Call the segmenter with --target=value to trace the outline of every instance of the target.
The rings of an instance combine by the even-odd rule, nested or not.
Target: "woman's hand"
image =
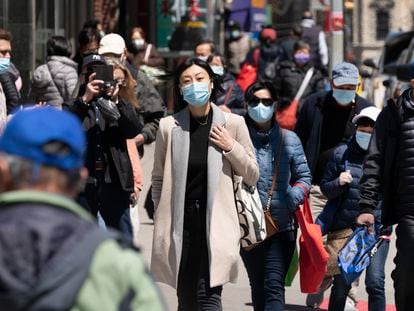
[[[216,145],[223,150],[223,151],[228,152],[232,150],[234,144],[234,140],[231,136],[230,134],[224,126],[213,126],[211,131],[210,134],[210,140]]]
[[[106,95],[110,98],[117,104],[118,102],[118,95],[120,88],[119,90],[119,85],[117,82],[116,84],[112,86],[107,90]]]
[[[89,80],[86,86],[85,92],[83,96],[82,97],[83,102],[88,103],[97,95],[101,92],[101,85],[105,82],[101,80],[94,80],[96,73],[92,73],[89,78]]]

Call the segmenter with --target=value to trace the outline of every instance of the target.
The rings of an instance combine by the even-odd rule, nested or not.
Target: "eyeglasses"
[[[258,97],[251,99],[248,103],[249,106],[254,107],[258,106],[261,102],[264,106],[272,106],[274,104],[274,100],[269,98],[256,98]]]

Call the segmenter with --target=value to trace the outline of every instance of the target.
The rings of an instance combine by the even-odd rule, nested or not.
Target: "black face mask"
[[[98,54],[98,51],[96,50],[94,51],[88,51],[81,54],[82,59],[86,58],[88,56]]]

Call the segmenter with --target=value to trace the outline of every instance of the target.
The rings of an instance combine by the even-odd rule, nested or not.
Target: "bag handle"
[[[272,180],[272,184],[271,188],[268,193],[268,198],[265,210],[269,210],[270,208],[272,198],[274,189],[276,185],[277,173],[279,169],[279,167],[280,161],[279,161],[284,140],[284,131],[281,127],[280,130],[280,137],[281,137],[277,155],[277,158],[275,162],[275,167],[273,176]]]
[[[303,210],[303,215],[306,220],[310,223],[314,223],[310,207],[308,196],[308,192],[306,186],[299,182],[297,183],[295,183],[294,186],[298,186],[302,188],[304,192],[305,196],[304,195]]]

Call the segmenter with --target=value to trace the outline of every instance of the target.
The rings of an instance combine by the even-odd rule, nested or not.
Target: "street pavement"
[[[149,184],[152,167],[153,144],[146,147],[144,156],[142,163],[146,183],[137,204],[138,211],[139,219],[140,224],[137,238],[136,240],[140,247],[146,261],[149,265],[151,254],[153,223],[148,217],[144,208],[143,209],[146,194],[149,188]],[[233,284],[225,284],[222,296],[223,306],[223,310],[236,311],[248,311],[252,310],[249,283],[242,261],[240,259],[239,264],[239,277],[237,283]],[[299,273],[298,273],[291,287],[286,287],[286,310],[310,310],[305,305],[306,295],[300,292]],[[393,235],[385,269],[386,279],[386,297],[387,301],[392,307],[386,310],[392,310],[394,305],[393,288],[390,275],[394,265],[392,260],[395,255],[395,240]],[[163,284],[159,285],[170,310],[177,310],[177,300],[174,289]],[[360,285],[358,289],[358,296],[361,301],[367,301],[367,296],[364,284],[364,276],[360,281]],[[365,310],[365,303],[361,303],[361,310]],[[329,289],[325,296],[329,298]]]

